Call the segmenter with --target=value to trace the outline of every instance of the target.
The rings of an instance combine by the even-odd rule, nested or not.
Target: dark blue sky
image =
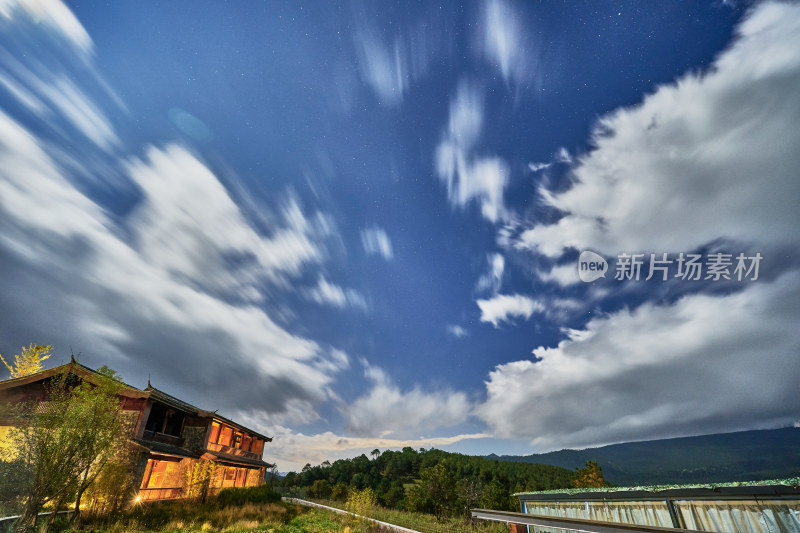
[[[277,437],[270,455],[282,470],[389,446],[436,446],[471,453],[526,453],[564,447],[791,424],[799,418],[796,393],[798,335],[790,325],[798,318],[797,144],[800,12],[790,4],[597,2],[365,3],[78,2],[42,8],[17,0],[0,7],[0,236],[0,351],[9,355],[28,342],[53,343],[58,363],[73,349],[90,366],[110,365],[134,385],[146,380],[204,407],[221,410]],[[714,253],[732,254],[725,279],[676,277],[679,254],[699,253],[707,270]],[[577,276],[578,253],[596,251],[610,263],[606,277],[584,284]],[[642,279],[613,279],[621,253],[644,254]],[[762,254],[759,275],[736,280],[736,255]],[[644,280],[652,253],[670,260],[669,281]]]

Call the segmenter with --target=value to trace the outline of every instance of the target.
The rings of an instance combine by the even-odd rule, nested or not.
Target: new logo
[[[591,282],[596,280],[601,277],[605,277],[605,274],[608,269],[608,263],[603,257],[596,253],[588,250],[581,252],[578,261],[578,277],[584,282]]]

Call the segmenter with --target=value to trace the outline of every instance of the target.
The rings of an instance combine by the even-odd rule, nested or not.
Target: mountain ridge
[[[595,461],[602,467],[605,479],[616,486],[755,481],[800,476],[800,427],[765,430],[755,430],[614,444],[577,450],[571,449],[521,456],[489,454],[486,458],[512,462],[538,463],[572,469],[582,467],[588,459]]]

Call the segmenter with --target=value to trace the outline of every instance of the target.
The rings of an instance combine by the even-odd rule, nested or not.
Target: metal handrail
[[[678,528],[631,524],[582,519],[529,514],[525,513],[478,509],[473,509],[471,513],[473,518],[509,523],[549,528],[555,528],[590,533],[696,533],[698,531]]]

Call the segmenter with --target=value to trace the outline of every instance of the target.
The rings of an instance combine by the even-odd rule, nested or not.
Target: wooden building
[[[188,473],[200,460],[212,460],[216,465],[210,487],[212,494],[225,487],[257,486],[264,482],[266,469],[274,466],[262,460],[264,444],[272,439],[220,415],[194,406],[151,386],[148,381],[147,388],[141,389],[125,384],[118,393],[121,408],[131,427],[130,443],[137,456],[134,484],[138,489],[137,500],[154,500],[182,498],[188,495]],[[95,371],[72,360],[70,363],[19,378],[0,381],[0,404],[14,404],[25,401],[42,401],[46,399],[47,384],[55,376],[67,373],[91,383],[97,381],[100,375]],[[18,422],[11,420],[0,420],[0,440],[4,439],[10,426]]]

